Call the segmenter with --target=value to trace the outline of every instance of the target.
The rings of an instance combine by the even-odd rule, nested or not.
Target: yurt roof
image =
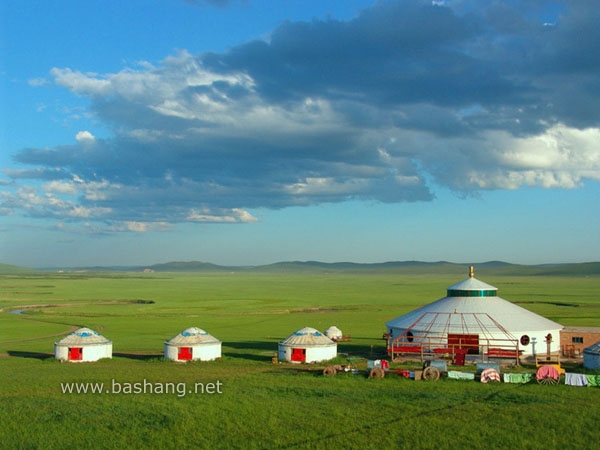
[[[469,313],[447,312],[424,312],[421,316],[406,329],[414,331],[425,332],[432,335],[459,334],[480,334],[484,336],[490,337],[495,334],[502,333],[507,339],[516,339],[516,337],[505,327],[487,313]]]
[[[328,335],[332,334],[335,335],[342,335],[342,331],[337,327],[332,325],[333,326],[331,326],[325,330],[325,334]]]
[[[600,355],[600,341],[588,347],[583,350],[584,354],[587,354]]]
[[[459,291],[485,291],[489,290],[493,291],[497,291],[497,288],[472,277],[466,279],[447,288],[450,291],[458,290]]]
[[[166,342],[167,344],[176,346],[181,345],[189,345],[204,344],[221,343],[219,340],[202,329],[195,327],[191,327],[184,330]]]
[[[309,327],[305,327],[295,332],[280,342],[280,344],[293,346],[294,345],[325,346],[334,345],[336,343],[316,329]]]
[[[83,327],[76,330],[57,342],[55,344],[62,345],[88,345],[109,344],[112,342],[106,338],[95,331],[87,327]]]
[[[563,326],[497,296],[497,288],[480,281],[473,277],[472,267],[469,278],[448,288],[447,296],[387,322],[386,327],[391,328],[409,329],[423,321],[423,318],[432,315],[438,315],[440,326],[442,322],[446,323],[450,320],[477,321],[485,315],[509,332],[517,331],[541,331],[551,329],[562,329]],[[455,313],[456,317],[452,318]]]

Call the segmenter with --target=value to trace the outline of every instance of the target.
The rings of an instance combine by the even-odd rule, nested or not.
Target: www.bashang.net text
[[[88,382],[82,382],[60,383],[62,394],[96,394],[129,395],[152,394],[160,395],[165,394],[181,397],[188,395],[209,395],[222,394],[222,382],[218,380],[214,382],[199,382],[193,383],[177,382],[152,382],[145,379],[138,382],[120,382],[113,379],[110,383]]]

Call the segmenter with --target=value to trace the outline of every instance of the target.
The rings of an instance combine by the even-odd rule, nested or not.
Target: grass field
[[[600,389],[559,386],[489,384],[443,379],[436,383],[418,382],[391,376],[381,380],[346,374],[330,378],[321,376],[319,366],[272,365],[279,341],[305,325],[322,330],[335,324],[353,339],[339,344],[339,352],[351,354],[361,367],[368,358],[377,358],[386,345],[381,338],[385,321],[444,296],[446,287],[464,279],[467,273],[374,273],[312,273],[46,273],[10,274],[0,277],[0,412],[1,448],[392,448],[590,448],[590,443],[599,442]],[[565,325],[600,326],[600,276],[507,276],[490,270],[477,277],[499,288],[499,295]],[[53,343],[78,325],[91,327],[113,341],[114,359],[84,364],[65,364],[53,360]],[[201,327],[223,341],[223,357],[220,361],[186,364],[171,363],[162,359],[163,342],[189,326]],[[102,393],[62,393],[67,383],[103,383]],[[222,393],[190,393],[193,386],[219,383]],[[184,389],[160,394],[155,387],[167,384]],[[146,393],[124,393],[133,384],[146,385]],[[23,315],[8,312],[23,309]]]

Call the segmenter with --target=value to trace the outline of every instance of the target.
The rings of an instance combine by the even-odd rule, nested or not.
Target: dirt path
[[[78,329],[80,327],[76,326],[71,326],[69,330],[65,333],[66,332],[62,332],[48,335],[37,336],[28,338],[15,339],[9,340],[4,340],[0,341],[0,343],[9,343],[18,342],[29,341],[54,337],[62,336],[66,334],[70,333]],[[51,323],[49,322],[44,322],[47,323]]]
[[[61,323],[42,320],[39,320],[29,316],[21,314],[17,314],[21,319],[31,321],[43,323],[49,323],[67,326],[69,327],[68,331],[61,332],[47,335],[36,336],[25,338],[4,340],[0,340],[0,344],[30,341],[63,336],[74,331],[79,328],[78,326]],[[25,305],[17,307],[5,308],[0,309],[0,313],[2,312],[11,313],[11,311],[39,308],[45,308],[67,306],[72,306],[69,304],[44,304],[40,305]],[[0,354],[0,357],[8,357],[11,355],[5,354]]]
[[[78,306],[75,304],[68,304],[45,304],[14,306],[7,307],[3,308],[0,308],[0,313],[4,312],[9,313],[13,311],[18,311],[30,309],[41,308],[65,307],[70,306]],[[30,319],[33,320],[35,319]]]

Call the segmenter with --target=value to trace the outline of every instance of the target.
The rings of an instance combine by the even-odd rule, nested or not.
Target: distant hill
[[[475,265],[476,276],[496,275],[501,276],[587,276],[600,275],[600,262],[532,265],[521,265],[498,261],[493,261],[474,263],[456,263],[445,261],[430,262],[416,261],[393,261],[378,263],[366,263],[340,262],[328,263],[316,261],[285,261],[267,265],[247,266],[225,266],[199,261],[177,261],[146,266],[106,267],[82,267],[64,268],[65,272],[83,271],[88,272],[140,272],[144,271],[163,272],[242,272],[287,273],[365,273],[373,272],[384,273],[466,275],[469,265]],[[39,274],[43,269],[37,270],[4,264],[0,264],[0,275],[30,275]],[[47,268],[43,270],[59,270]]]
[[[243,270],[243,267],[226,266],[222,266],[204,262],[194,261],[188,262],[172,262],[148,266],[143,268],[159,272],[195,272],[199,271],[204,272],[229,271],[234,271]]]
[[[442,261],[438,262],[404,261],[394,261],[379,263],[363,263],[343,262],[327,263],[315,261],[293,261],[289,262],[281,262],[268,265],[256,266],[248,270],[267,272],[294,272],[298,271],[307,272],[353,272],[376,271],[382,272],[413,271],[421,271],[435,268],[435,271],[444,271],[459,267],[458,265]]]
[[[32,275],[40,272],[38,270],[17,266],[0,263],[0,275]]]
[[[474,265],[477,273],[493,273],[499,275],[526,275],[530,276],[553,275],[600,275],[600,262],[545,265],[521,265],[498,261],[491,261],[479,263],[455,263],[444,261],[433,262],[411,261],[394,261],[379,263],[364,263],[342,262],[328,263],[316,261],[290,261],[258,266],[222,266],[204,262],[192,261],[188,262],[173,262],[146,267],[156,272],[233,272],[263,272],[267,273],[288,272],[320,273],[333,272],[390,272],[407,273],[466,274],[466,270],[470,265]]]
[[[546,265],[530,266],[535,270],[537,275],[567,275],[571,276],[576,275],[596,275],[600,274],[600,262],[590,262],[588,263],[576,263],[568,264]]]

